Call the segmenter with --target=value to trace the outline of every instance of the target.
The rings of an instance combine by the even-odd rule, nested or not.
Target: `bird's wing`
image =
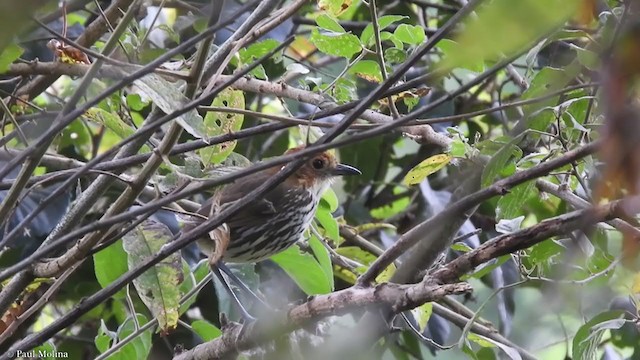
[[[250,202],[234,215],[229,218],[226,222],[231,229],[242,227],[250,227],[263,225],[270,218],[278,212],[274,204],[274,200],[270,193],[267,197]],[[227,196],[222,196],[221,203],[221,210],[235,203],[246,194],[245,192],[238,194],[227,193]],[[255,189],[255,187],[250,189]]]
[[[217,190],[214,196],[205,202],[198,212],[201,217],[191,217],[192,226],[196,226],[201,223],[207,218],[214,216],[221,211],[234,204],[245,195],[259,187],[264,181],[266,177],[259,173],[253,177],[240,179]],[[282,191],[279,186],[262,198],[251,202],[245,206],[238,212],[226,220],[225,222],[230,229],[245,227],[261,226],[278,212],[277,205],[278,198]]]

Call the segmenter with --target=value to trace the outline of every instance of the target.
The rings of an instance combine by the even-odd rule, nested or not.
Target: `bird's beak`
[[[356,168],[348,165],[342,164],[337,164],[337,166],[331,171],[331,175],[334,176],[357,175],[361,175],[363,173]]]

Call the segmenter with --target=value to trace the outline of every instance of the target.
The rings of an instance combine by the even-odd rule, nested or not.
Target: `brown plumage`
[[[224,227],[220,227],[209,232],[210,238],[199,240],[199,244],[205,253],[211,254],[214,247],[218,247],[210,260],[214,263],[221,258],[223,261],[235,263],[260,261],[286,249],[297,242],[311,223],[322,194],[331,184],[331,179],[337,176],[359,174],[358,170],[350,166],[339,164],[331,153],[325,152],[313,157],[293,174],[262,198],[252,203],[227,220]],[[223,187],[203,205],[198,214],[208,217],[215,216],[218,210],[234,202],[258,187],[279,171],[281,167],[274,167],[240,179]],[[183,230],[188,231],[204,221],[203,217],[193,217]],[[287,153],[301,149],[297,148],[288,151]]]

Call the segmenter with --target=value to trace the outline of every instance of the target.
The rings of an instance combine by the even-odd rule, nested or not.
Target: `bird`
[[[261,300],[235,277],[224,264],[229,263],[253,263],[261,261],[287,249],[302,239],[304,233],[310,226],[323,193],[330,187],[333,179],[340,176],[362,174],[357,168],[339,163],[331,151],[325,151],[314,156],[304,162],[300,168],[261,198],[251,203],[226,220],[225,224],[209,231],[207,236],[197,241],[203,252],[209,256],[209,261],[213,272],[219,278],[238,306],[243,317],[248,320],[254,319],[243,307],[220,272],[220,269],[239,285],[241,289],[250,293],[252,297]],[[191,230],[258,187],[279,171],[283,167],[275,166],[237,180],[220,188],[212,197],[207,200],[197,212],[197,216],[192,216],[183,227],[184,233]],[[302,146],[285,151],[285,154],[295,153],[305,148]]]

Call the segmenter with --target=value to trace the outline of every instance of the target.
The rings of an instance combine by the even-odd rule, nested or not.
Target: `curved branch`
[[[326,295],[318,296],[301,305],[292,308],[284,318],[270,321],[259,320],[245,327],[235,326],[228,328],[221,337],[197,346],[174,357],[175,360],[220,359],[234,354],[238,351],[245,350],[278,337],[285,331],[289,331],[311,321],[327,316],[343,313],[351,309],[371,305],[389,305],[395,313],[417,307],[422,304],[440,299],[446,295],[467,293],[473,289],[466,283],[459,283],[434,286],[425,280],[419,283],[410,285],[404,285],[388,283],[381,284],[373,288],[365,288],[353,287]]]

